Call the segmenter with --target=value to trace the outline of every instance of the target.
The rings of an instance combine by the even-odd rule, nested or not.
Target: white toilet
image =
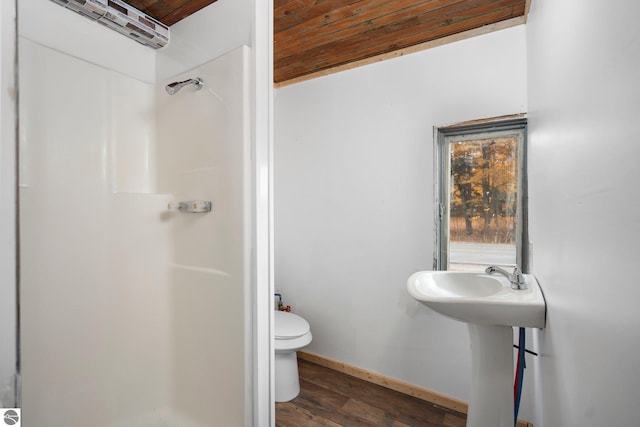
[[[312,339],[309,323],[303,318],[295,314],[276,310],[274,314],[275,318],[275,402],[287,402],[293,399],[299,394],[300,390],[297,360],[296,352],[309,344]]]

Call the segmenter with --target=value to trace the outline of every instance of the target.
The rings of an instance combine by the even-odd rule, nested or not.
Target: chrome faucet
[[[523,290],[527,289],[527,285],[523,275],[521,271],[517,265],[514,268],[513,273],[510,273],[503,269],[497,266],[490,266],[485,269],[485,272],[488,274],[498,273],[506,277],[510,281],[512,289],[517,290]]]

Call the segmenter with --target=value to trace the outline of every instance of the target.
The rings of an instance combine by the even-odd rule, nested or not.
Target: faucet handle
[[[511,282],[518,285],[522,285],[525,284],[524,276],[523,275],[519,267],[516,265],[514,268]],[[518,286],[518,288],[523,289],[526,287],[522,287]]]

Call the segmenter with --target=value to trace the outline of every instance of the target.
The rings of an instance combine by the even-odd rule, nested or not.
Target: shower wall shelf
[[[168,210],[173,211],[188,213],[206,213],[212,210],[212,201],[194,200],[192,201],[187,201],[168,203]]]

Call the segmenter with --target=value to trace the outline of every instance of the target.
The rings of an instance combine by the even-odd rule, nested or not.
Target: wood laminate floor
[[[298,360],[301,388],[301,392],[294,400],[284,403],[276,403],[276,427],[314,427],[318,426],[343,427],[358,427],[362,426],[383,427],[465,427],[466,415],[441,408],[421,400],[356,378],[304,360]]]

